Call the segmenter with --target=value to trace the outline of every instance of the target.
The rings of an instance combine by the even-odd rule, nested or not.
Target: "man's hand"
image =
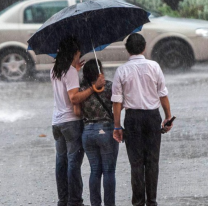
[[[171,130],[172,126],[173,128],[173,124],[172,122],[171,126],[166,126],[164,127],[165,123],[169,121],[171,118],[167,119],[165,119],[162,124],[162,129],[163,127],[165,131],[165,133],[166,133]]]
[[[113,137],[117,142],[121,143],[123,139],[123,130],[121,129],[119,130],[114,130],[113,133]]]
[[[82,60],[80,63],[79,60],[76,64],[76,70],[79,72],[81,68],[85,63],[85,60]]]
[[[103,74],[100,74],[96,82],[95,81],[95,86],[96,88],[100,88],[104,86],[105,84],[105,79]]]

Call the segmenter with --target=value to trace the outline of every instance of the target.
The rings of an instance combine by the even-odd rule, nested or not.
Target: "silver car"
[[[10,80],[20,80],[24,78],[32,77],[35,72],[42,70],[46,70],[52,67],[54,60],[53,58],[47,55],[40,55],[36,56],[33,51],[27,51],[27,41],[38,29],[43,23],[55,13],[67,6],[80,2],[80,0],[30,0],[16,3],[0,13],[0,74],[3,79]],[[173,18],[166,16],[160,16],[152,14],[150,18],[151,23],[145,24],[141,32],[147,40],[146,57],[158,61],[163,68],[175,69],[182,68],[189,68],[197,61],[208,60],[208,21],[197,20],[189,19]],[[122,42],[117,42],[112,44],[102,51],[97,53],[98,57],[103,63],[104,67],[111,67],[117,66],[128,60],[128,55],[125,49],[125,40]],[[92,52],[82,57],[86,60],[94,57]]]

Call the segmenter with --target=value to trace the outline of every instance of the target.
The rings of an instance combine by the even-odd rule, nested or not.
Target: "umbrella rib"
[[[114,31],[115,28],[110,24],[110,25],[107,26],[111,27]],[[105,21],[104,17],[99,16],[101,17],[100,18],[104,21]],[[93,11],[93,13],[96,13],[98,10],[97,11]],[[113,43],[115,42],[111,42],[110,44]],[[107,43],[105,44],[109,44],[110,43]],[[116,43],[117,40],[115,40]],[[90,35],[91,37],[91,34]],[[92,40],[93,40],[93,39],[92,38]]]
[[[109,26],[114,30],[115,29],[111,24],[109,25],[108,23],[108,27]],[[101,16],[100,17],[105,23],[105,18]]]
[[[41,48],[40,46],[40,51],[45,42],[48,37],[52,34],[55,29],[54,27],[53,29],[48,35],[45,39],[44,43],[43,41]],[[57,52],[57,51],[56,50],[56,52]]]
[[[132,25],[135,29],[139,27],[139,26],[133,24],[129,21],[125,20],[126,23]],[[113,42],[109,43],[109,44],[113,43],[117,41],[123,37],[127,35],[125,35],[117,39]],[[104,21],[105,23],[105,18],[103,16],[98,16]],[[115,29],[111,24],[109,25],[108,23],[108,27],[110,27],[114,30]],[[100,10],[96,10],[96,11],[93,12],[95,13]],[[133,31],[132,29],[131,33]],[[108,44],[107,42],[106,44]],[[130,33],[129,32],[129,34],[130,34]]]
[[[97,12],[95,11],[90,11],[92,12],[86,13],[87,18],[89,18],[89,17],[91,14]]]
[[[138,26],[136,26],[130,22],[126,20],[125,20],[127,23],[135,27],[136,28],[140,27]]]

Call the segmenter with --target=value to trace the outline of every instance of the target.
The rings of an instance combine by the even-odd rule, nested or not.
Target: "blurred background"
[[[22,1],[6,0],[0,0],[0,205],[7,206],[24,205],[47,206],[55,206],[57,199],[55,176],[55,155],[54,142],[51,130],[51,123],[53,107],[53,94],[48,71],[53,67],[54,59],[46,55],[36,55],[31,51],[27,51],[27,41],[41,26],[51,16],[62,9],[80,2],[79,0],[28,0]],[[176,118],[173,129],[169,133],[162,136],[159,185],[158,190],[158,202],[160,206],[208,206],[208,182],[207,178],[208,168],[208,97],[207,93],[208,89],[208,0],[130,0],[126,1],[139,6],[150,12],[150,23],[144,25],[141,32],[147,41],[147,46],[145,54],[146,58],[156,60],[161,66],[164,73],[168,90],[172,113]],[[117,191],[116,200],[118,206],[124,206],[131,205],[131,194],[130,171],[128,160],[126,153],[125,144],[120,144],[120,148],[117,166]],[[102,61],[106,78],[112,80],[117,67],[129,59],[125,47],[125,41],[110,44],[104,51],[97,52],[98,58]],[[90,169],[87,159],[85,157],[82,168],[84,187],[83,197],[85,203],[89,204],[89,196],[88,181]],[[93,58],[93,54],[89,53],[82,58],[86,60]],[[122,124],[126,112],[122,111]],[[82,71],[79,72],[80,80],[82,77]],[[163,111],[161,110],[162,117],[164,118]]]

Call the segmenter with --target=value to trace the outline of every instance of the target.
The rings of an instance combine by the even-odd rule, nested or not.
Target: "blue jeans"
[[[55,141],[56,149],[56,177],[58,196],[59,200],[58,202],[58,206],[81,206],[83,201],[82,196],[83,186],[81,174],[81,166],[83,159],[84,155],[84,151],[82,145],[81,137],[83,130],[83,121],[73,121],[54,125],[52,127]]]
[[[113,123],[95,123],[93,124],[85,125],[82,137],[83,146],[89,161],[91,169],[90,180],[89,179],[90,196],[91,206],[101,206],[101,177],[103,173],[104,198],[104,206],[115,206],[115,187],[116,183],[115,178],[115,174],[116,164],[118,152],[118,143],[113,138],[113,130],[114,126]]]

